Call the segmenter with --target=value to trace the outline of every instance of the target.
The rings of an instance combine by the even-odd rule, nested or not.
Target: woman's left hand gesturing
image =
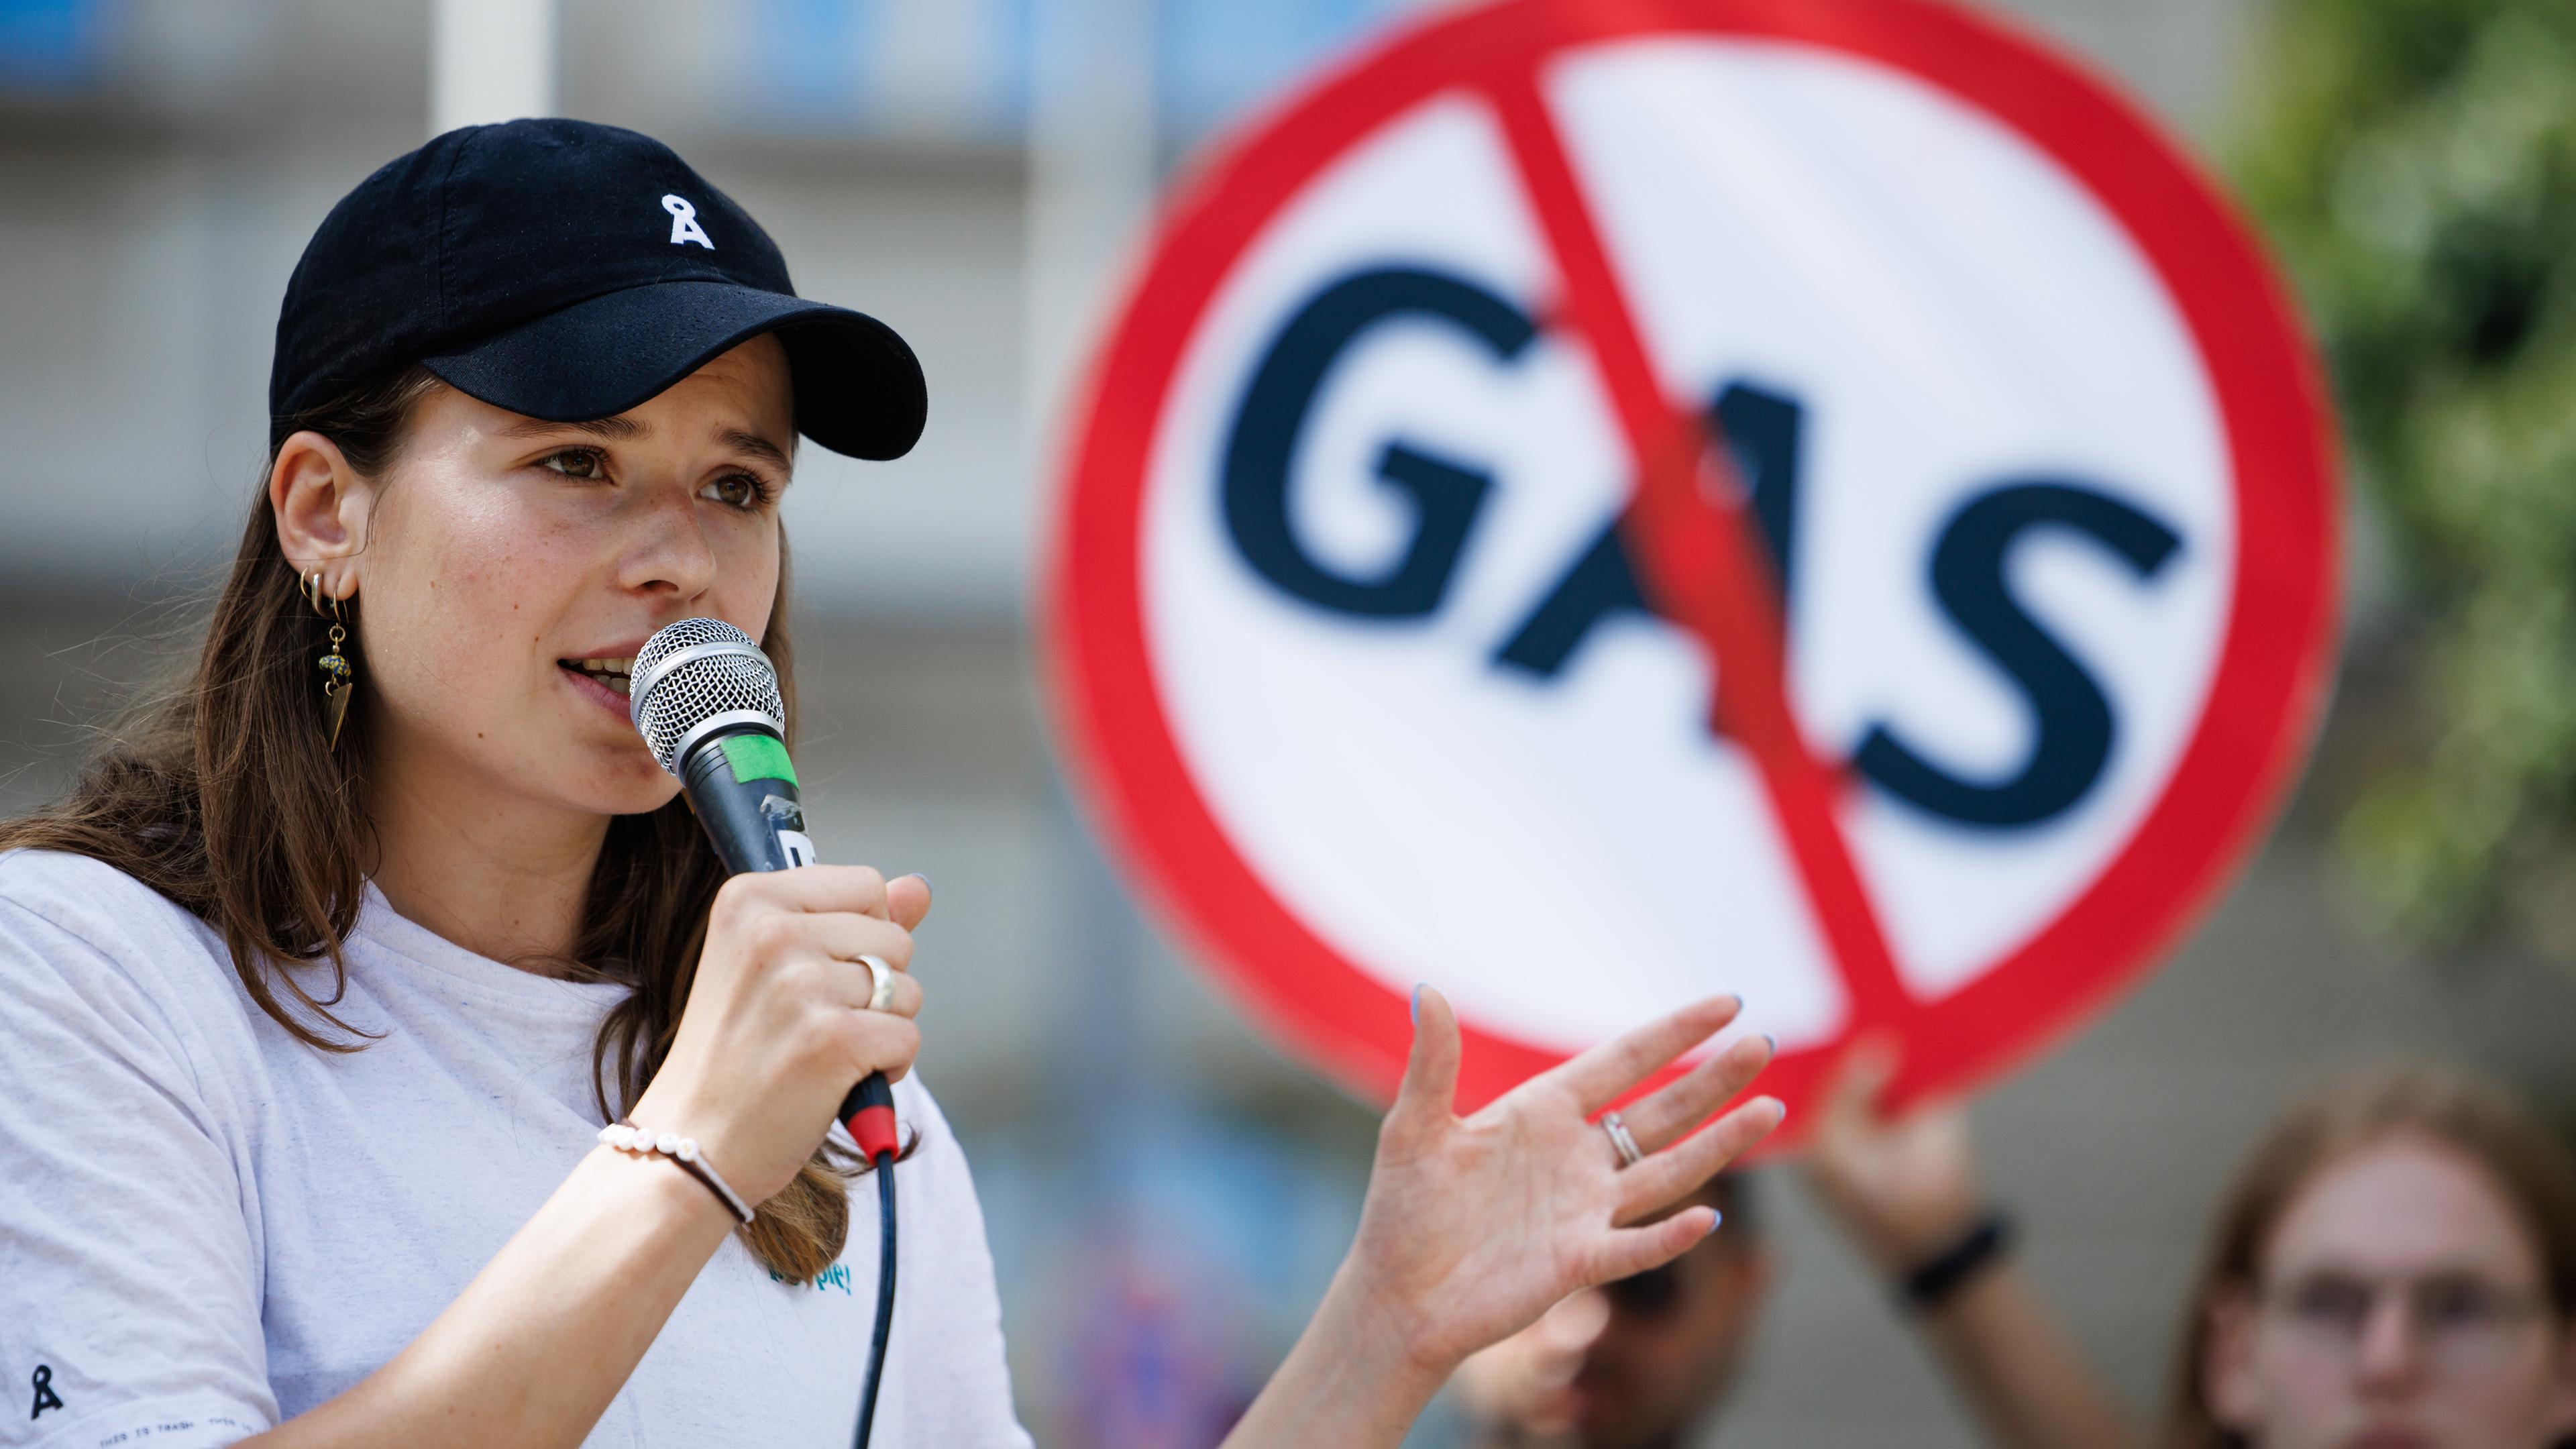
[[[1649,1222],[1779,1125],[1785,1108],[1774,1098],[1756,1098],[1699,1127],[1769,1062],[1773,1046],[1763,1037],[1744,1038],[1622,1112],[1645,1160],[1627,1168],[1595,1115],[1635,1085],[1729,1024],[1741,1008],[1734,996],[1704,1001],[1593,1049],[1529,1081],[1467,1118],[1452,1109],[1461,1049],[1458,1025],[1446,1000],[1427,988],[1418,994],[1415,1041],[1398,1097],[1383,1123],[1356,1242],[1303,1340],[1227,1442],[1231,1449],[1297,1443],[1394,1444],[1450,1371],[1469,1353],[1521,1329],[1568,1293],[1669,1262],[1716,1227],[1715,1212],[1702,1205]]]

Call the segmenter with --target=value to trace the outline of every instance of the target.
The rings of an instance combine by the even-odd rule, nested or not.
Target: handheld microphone
[[[630,668],[630,717],[658,762],[678,779],[728,874],[778,870],[813,864],[817,858],[802,809],[796,774],[784,743],[784,705],[773,665],[746,633],[719,621],[695,617],[666,626],[646,641]],[[882,1072],[868,1074],[842,1101],[839,1116],[867,1159],[881,1165],[897,1153],[897,1130],[889,1083]]]
[[[630,717],[659,764],[677,777],[727,873],[789,869],[816,863],[785,739],[784,703],[773,664],[746,633],[719,621],[695,617],[663,627],[646,641],[630,667]],[[897,1270],[894,1166],[899,1150],[890,1085],[883,1072],[872,1072],[848,1093],[838,1115],[877,1173],[880,1205],[880,1263],[873,1341],[854,1432],[855,1449],[868,1449],[889,1341]]]

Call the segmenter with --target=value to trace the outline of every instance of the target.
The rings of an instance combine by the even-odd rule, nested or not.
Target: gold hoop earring
[[[329,649],[317,663],[325,676],[323,718],[327,750],[335,750],[354,687],[353,668],[342,652],[346,637],[342,600],[323,593],[321,572],[316,570],[303,580],[303,591],[319,615],[331,621],[328,630]]]

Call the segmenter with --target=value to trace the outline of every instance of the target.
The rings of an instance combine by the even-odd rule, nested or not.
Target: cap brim
[[[858,312],[730,283],[687,279],[609,292],[520,325],[459,352],[421,359],[428,371],[480,401],[549,422],[591,421],[637,407],[733,346],[765,333],[778,332],[790,359],[797,430],[829,450],[864,460],[899,458],[915,444],[926,421],[926,384],[910,347],[887,325]]]

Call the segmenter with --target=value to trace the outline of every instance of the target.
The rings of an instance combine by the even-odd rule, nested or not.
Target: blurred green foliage
[[[2368,763],[2338,842],[2355,898],[2379,926],[2419,952],[2452,946],[2502,928],[2558,960],[2576,964],[2576,0],[2276,0],[2239,180],[2298,283],[2335,377],[2356,483],[2396,546],[2409,729]]]

